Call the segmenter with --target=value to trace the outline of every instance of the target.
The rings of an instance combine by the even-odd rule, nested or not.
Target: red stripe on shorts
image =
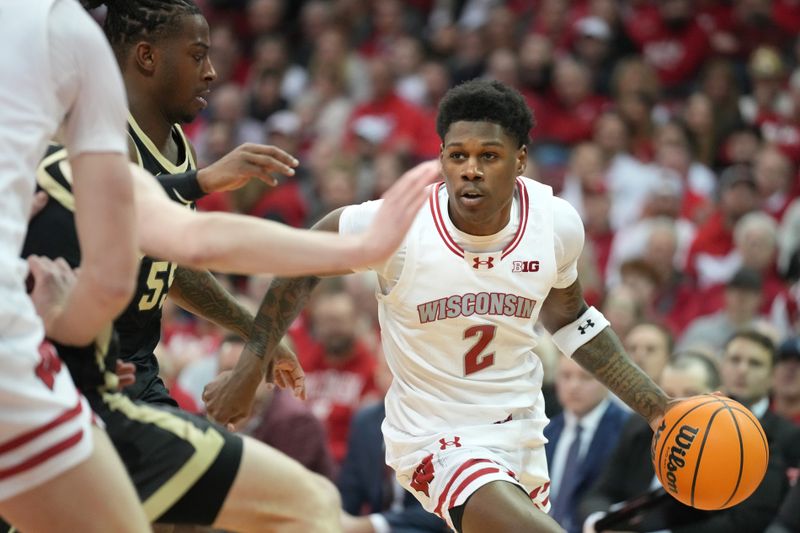
[[[82,402],[79,400],[75,407],[62,413],[59,417],[44,425],[23,434],[1,445],[0,446],[0,454],[5,454],[31,441],[46,432],[58,426],[71,420],[79,415],[82,411]]]
[[[501,472],[498,468],[491,467],[487,467],[473,473],[464,480],[453,493],[448,505],[448,509],[453,507],[456,500],[463,490],[471,483],[480,477],[489,474]]]
[[[443,518],[441,510],[447,498],[448,493],[452,485],[463,471],[476,464],[484,462],[490,463],[494,462],[487,459],[470,459],[460,466],[459,468],[447,483],[439,499],[437,506],[433,512]]]
[[[78,432],[47,449],[30,458],[22,463],[0,471],[0,480],[13,476],[37,466],[58,454],[76,445],[82,440],[84,432],[82,428]]]

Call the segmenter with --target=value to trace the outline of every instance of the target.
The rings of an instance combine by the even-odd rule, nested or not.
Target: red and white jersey
[[[24,294],[25,264],[19,257],[25,234],[34,193],[36,170],[50,140],[62,123],[64,141],[73,157],[85,152],[127,152],[126,125],[126,100],[121,75],[109,45],[98,26],[76,0],[4,0],[0,12],[0,30],[6,43],[0,50],[0,64],[3,68],[3,79],[0,85],[0,296],[11,288]],[[0,297],[0,305],[4,307],[6,298]],[[15,315],[33,308],[15,311]]]
[[[541,399],[542,364],[533,351],[538,339],[534,327],[545,298],[553,287],[565,288],[577,279],[576,261],[583,244],[583,226],[575,210],[561,199],[553,197],[551,188],[521,176],[518,181],[508,226],[495,235],[477,237],[460,232],[448,217],[446,188],[443,183],[432,188],[430,202],[420,211],[402,246],[387,263],[372,267],[379,273],[379,312],[384,353],[395,378],[386,398],[387,413],[384,428],[388,457],[404,455],[440,432],[519,419],[529,420],[526,438],[544,442],[542,431],[547,422]],[[378,201],[347,208],[340,217],[340,233],[355,233],[368,224]]]
[[[126,102],[122,78],[110,47],[98,26],[76,0],[4,0],[0,6],[0,33],[5,39],[0,51],[3,78],[0,82],[0,501],[48,481],[85,460],[92,453],[91,410],[77,392],[68,371],[51,346],[42,343],[44,329],[25,288],[26,264],[20,257],[34,195],[36,169],[53,134],[63,124],[63,139],[73,157],[86,152],[127,153]]]

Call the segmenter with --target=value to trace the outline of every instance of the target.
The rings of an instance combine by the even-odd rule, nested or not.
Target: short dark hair
[[[775,344],[771,338],[763,333],[751,328],[745,328],[736,331],[733,335],[731,335],[725,344],[724,348],[726,351],[728,347],[734,340],[742,338],[753,342],[767,350],[770,356],[771,363],[773,368],[777,361],[777,349]]]
[[[443,140],[452,123],[462,121],[490,122],[500,125],[508,135],[515,139],[519,148],[530,143],[529,134],[535,123],[532,113],[521,94],[516,90],[497,81],[491,80],[474,79],[463,83],[449,90],[440,102],[436,126],[438,135]]]
[[[93,9],[103,4],[107,6],[106,18],[103,24],[103,28],[110,43],[117,53],[125,51],[135,40],[146,39],[156,40],[172,33],[178,28],[178,19],[183,16],[203,14],[193,0],[82,0],[83,5],[88,9]]]
[[[699,352],[688,350],[674,354],[667,364],[668,367],[674,368],[680,370],[685,370],[691,365],[696,363],[701,365],[704,369],[706,373],[706,378],[707,384],[711,391],[716,391],[721,386],[721,378],[719,370],[714,361],[709,357]]]

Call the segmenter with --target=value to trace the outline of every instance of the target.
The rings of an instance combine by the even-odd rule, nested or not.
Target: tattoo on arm
[[[283,337],[290,325],[307,303],[312,291],[321,279],[317,277],[300,277],[298,278],[277,278],[273,281],[263,299],[256,316],[248,343],[250,349],[262,359],[274,349]]]
[[[236,300],[219,282],[214,275],[207,271],[196,271],[177,266],[170,295],[181,307],[247,339],[248,340],[253,323],[252,314],[240,304]]]
[[[661,389],[640,369],[632,362],[625,352],[618,337],[608,326],[598,335],[580,348],[573,354],[572,358],[593,375],[629,406],[649,421],[664,412],[668,399]]]

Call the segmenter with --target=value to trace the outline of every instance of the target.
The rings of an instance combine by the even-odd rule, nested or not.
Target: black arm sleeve
[[[174,198],[176,194],[181,198],[187,201],[195,201],[202,198],[207,194],[201,189],[197,175],[197,169],[178,174],[166,174],[157,176],[157,179],[170,197]]]

